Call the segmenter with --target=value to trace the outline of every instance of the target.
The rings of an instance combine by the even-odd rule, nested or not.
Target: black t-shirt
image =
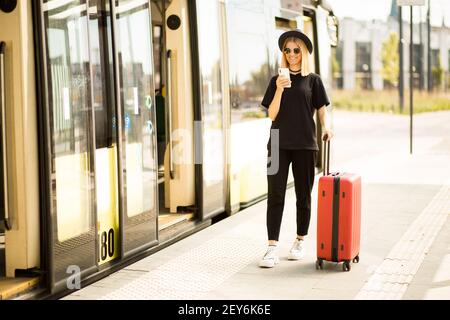
[[[315,109],[316,110],[324,106],[328,106],[330,103],[321,79],[319,75],[312,73],[305,77],[300,74],[295,75],[291,74],[291,88],[285,88],[281,100],[279,112],[276,118],[272,123],[271,129],[279,129],[279,149],[293,149],[318,150],[316,135],[316,128],[314,120]],[[268,109],[276,93],[276,81],[279,76],[274,76],[271,80],[261,104]],[[270,138],[267,147],[270,148]]]

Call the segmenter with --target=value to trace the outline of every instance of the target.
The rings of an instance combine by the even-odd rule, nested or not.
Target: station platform
[[[306,257],[299,261],[288,261],[287,256],[295,237],[295,191],[288,188],[278,251],[281,261],[274,269],[259,268],[258,263],[267,248],[266,221],[266,199],[170,246],[64,298],[68,300],[162,299],[179,300],[217,299],[224,300],[294,300],[306,299],[310,300],[419,299],[450,299],[450,128],[450,111],[415,116],[414,153],[409,155],[408,117],[334,111],[335,137],[333,147],[331,171],[358,172],[362,177],[362,218],[360,263],[352,265],[351,272],[342,272],[342,264],[325,263],[324,270],[315,270],[316,250],[317,175],[313,193],[311,226],[305,242]]]

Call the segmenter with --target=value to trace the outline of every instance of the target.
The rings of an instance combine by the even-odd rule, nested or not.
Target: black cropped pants
[[[314,183],[315,171],[315,166],[318,152],[313,150],[293,150],[279,149],[279,163],[278,170],[273,174],[272,170],[268,170],[267,178],[268,182],[267,220],[268,240],[273,240],[278,241],[279,237],[285,200],[285,196],[289,169],[290,164],[292,163],[292,170],[294,178],[296,198],[297,236],[304,236],[308,234],[311,214],[311,194]],[[271,159],[271,152],[269,148],[268,154],[271,164],[268,160],[268,169],[275,159]]]

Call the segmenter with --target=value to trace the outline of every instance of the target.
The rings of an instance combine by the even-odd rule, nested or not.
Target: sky
[[[391,4],[391,0],[327,0],[331,5],[336,16],[340,18],[345,17],[351,17],[360,20],[370,20],[375,19],[386,20],[386,19],[390,12]],[[430,0],[431,6],[430,16],[431,24],[435,26],[441,26],[443,16],[445,16],[445,25],[450,28],[450,0]],[[405,7],[403,10],[403,19],[409,21],[409,7]],[[418,21],[420,16],[419,8],[418,7],[414,9],[414,21]],[[422,20],[425,21],[426,17],[426,5],[422,8]],[[425,5],[429,1],[425,0]]]

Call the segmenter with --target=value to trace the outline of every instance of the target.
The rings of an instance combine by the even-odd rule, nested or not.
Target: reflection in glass
[[[63,241],[88,232],[93,225],[91,203],[92,198],[90,157],[89,148],[89,123],[88,118],[90,102],[90,80],[89,55],[86,5],[84,1],[66,1],[64,5],[57,7],[44,4],[44,17],[47,42],[48,93],[51,125],[52,173],[52,192],[56,198],[53,202],[53,211],[57,216],[58,240]]]
[[[117,77],[120,100],[119,106],[121,115],[122,138],[121,145],[122,152],[120,161],[122,165],[122,180],[124,225],[122,227],[124,240],[123,245],[125,256],[133,250],[151,244],[157,237],[157,217],[156,194],[157,180],[156,141],[154,130],[154,100],[152,41],[149,1],[143,0],[120,0],[115,2],[115,23],[114,36],[118,73]]]
[[[225,207],[225,194],[224,177],[225,173],[224,152],[224,138],[222,104],[223,103],[221,73],[221,58],[220,45],[221,36],[219,28],[219,9],[217,1],[205,0],[201,0],[196,2],[197,13],[200,74],[203,132],[203,157],[202,161],[203,177],[203,216],[204,218],[223,211]]]
[[[264,10],[264,5],[261,0],[252,0],[243,2],[236,0],[227,2],[227,24],[229,27],[228,38],[229,46],[230,82],[230,94],[232,113],[232,123],[237,123],[266,117],[266,113],[261,109],[260,104],[270,78],[269,56],[268,51]],[[242,23],[242,21],[247,21],[252,23]]]
[[[304,26],[304,32],[308,37],[311,41],[313,45],[313,48],[316,48],[317,46],[315,42],[314,31],[314,27],[312,18],[307,16],[303,16]],[[313,53],[309,58],[310,68],[311,72],[315,72],[315,67],[314,50]]]
[[[199,32],[199,56],[201,73],[203,117],[204,124],[203,139],[204,146],[203,175],[205,186],[211,186],[219,183],[222,186],[224,175],[223,133],[222,116],[222,91],[221,87],[220,52],[220,36],[218,22],[218,7],[216,1],[205,0],[201,0],[197,2]]]
[[[267,192],[266,187],[266,156],[265,151],[270,124],[266,112],[260,104],[270,79],[273,75],[270,63],[269,39],[270,31],[274,21],[266,15],[265,8],[268,1],[262,0],[251,0],[247,1],[231,0],[227,2],[227,17],[230,78],[231,127],[230,138],[230,203],[248,203]]]
[[[116,22],[117,26],[116,40],[119,60],[122,117],[125,136],[124,155],[125,164],[123,169],[125,173],[124,187],[126,194],[126,214],[129,218],[144,214],[148,214],[156,209],[156,201],[155,188],[157,176],[154,154],[153,126],[154,122],[151,111],[154,99],[152,55],[150,10],[148,1],[131,1],[118,1]]]

